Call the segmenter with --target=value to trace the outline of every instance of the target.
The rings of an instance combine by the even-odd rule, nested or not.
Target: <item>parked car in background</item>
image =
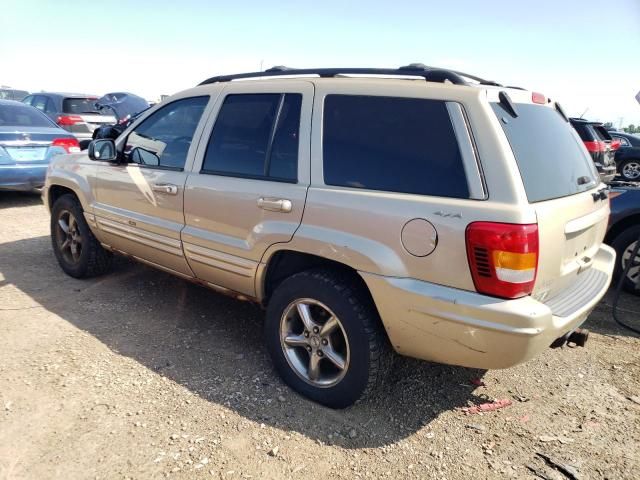
[[[34,108],[13,100],[0,100],[0,189],[7,190],[22,190],[27,191],[44,186],[46,172],[50,161],[56,154],[80,152],[80,148],[76,138],[57,125],[41,112]]]
[[[579,135],[590,154],[593,161],[603,182],[607,183],[613,180],[616,174],[616,164],[614,159],[615,153],[611,140],[601,123],[593,122],[578,118],[570,118],[570,123]]]
[[[604,240],[617,251],[617,259],[614,271],[614,277],[619,278],[630,259],[631,255],[640,236],[640,188],[626,184],[614,182],[609,197],[611,201],[611,213],[608,232]],[[640,254],[636,258],[637,265],[631,267],[623,284],[625,290],[640,294],[638,287],[640,280]]]
[[[94,140],[85,154],[64,156],[53,163],[42,196],[51,213],[51,236],[55,256],[64,272],[79,279],[107,272],[114,252],[120,252],[191,281],[266,306],[265,344],[284,382],[302,394],[331,407],[346,407],[384,382],[391,348],[406,356],[475,368],[506,368],[526,361],[550,347],[570,340],[583,345],[587,335],[577,330],[608,289],[615,260],[614,250],[603,244],[609,213],[607,191],[561,108],[538,93],[508,87],[450,71],[415,64],[397,69],[325,69],[291,70],[281,67],[262,72],[216,77],[168,99],[143,114],[115,140]],[[380,78],[383,74],[421,79]]]
[[[98,96],[77,94],[42,92],[29,95],[23,99],[23,103],[33,106],[44,113],[58,125],[74,135],[78,140],[81,148],[84,149],[92,139],[92,132],[101,125],[115,123],[116,119],[112,114],[102,114],[95,105]]]
[[[116,92],[106,94],[95,102],[96,108],[102,113],[108,115],[113,115],[116,119],[116,123],[121,123],[125,122],[135,115],[149,108],[150,104],[143,98],[131,93],[123,92]]]
[[[115,124],[111,125],[104,125],[99,127],[94,130],[93,135],[93,139],[117,139],[119,135],[123,133],[139,116],[143,114],[147,110],[144,110],[137,113],[132,116],[127,116],[127,119]]]
[[[609,131],[609,135],[615,140],[619,142],[619,147],[615,154],[615,160],[618,172],[623,179],[627,181],[640,181],[640,136],[617,131]]]
[[[13,100],[20,101],[24,99],[29,93],[28,91],[10,88],[11,87],[2,86],[0,89],[0,100]]]

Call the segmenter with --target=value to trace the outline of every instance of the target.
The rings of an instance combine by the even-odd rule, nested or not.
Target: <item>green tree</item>
[[[630,124],[628,127],[624,128],[624,130],[626,133],[630,133],[632,134],[637,132],[637,130],[634,124]]]

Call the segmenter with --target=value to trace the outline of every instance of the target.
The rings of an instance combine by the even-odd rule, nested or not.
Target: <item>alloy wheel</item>
[[[66,209],[60,211],[55,232],[56,244],[64,260],[69,264],[75,264],[79,262],[82,250],[82,237],[80,232],[78,223],[73,213]]]
[[[633,284],[637,284],[640,279],[640,251],[635,258],[635,265],[630,268],[627,274],[627,279],[633,283]],[[636,246],[636,242],[634,242],[626,248],[622,256],[621,261],[623,272],[626,267]]]
[[[622,174],[625,178],[634,180],[640,178],[640,163],[636,162],[629,162],[624,165],[622,172]]]
[[[295,300],[285,309],[280,322],[280,333],[281,347],[290,366],[300,378],[313,386],[323,388],[330,387],[340,382],[348,371],[350,356],[348,339],[342,324],[339,319],[327,306],[316,300],[306,298]]]

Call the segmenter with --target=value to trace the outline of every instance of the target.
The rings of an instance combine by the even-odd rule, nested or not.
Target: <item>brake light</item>
[[[605,142],[599,141],[584,141],[585,146],[589,152],[595,153],[600,152],[606,151],[606,146]]]
[[[547,102],[546,96],[542,94],[537,92],[532,92],[532,101],[533,103],[542,104],[546,104]]]
[[[68,126],[75,125],[75,124],[83,122],[83,120],[80,116],[76,115],[60,115],[62,116],[58,116],[57,121],[56,123],[61,126]]]
[[[67,153],[79,153],[81,150],[77,139],[73,138],[59,138],[52,141],[52,146],[56,146],[64,148]]]
[[[484,222],[473,222],[466,228],[466,242],[468,259],[473,280],[477,291],[487,295],[512,299],[528,295],[532,292],[537,273],[539,246],[537,224],[515,224]]]

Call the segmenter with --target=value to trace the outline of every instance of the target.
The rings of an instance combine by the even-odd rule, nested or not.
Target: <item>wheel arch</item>
[[[256,291],[262,304],[266,305],[273,292],[282,281],[297,273],[317,268],[326,268],[340,272],[355,282],[358,286],[367,296],[377,310],[370,291],[364,280],[357,270],[346,264],[322,256],[285,248],[272,252],[261,264],[256,280]]]
[[[628,216],[620,220],[612,226],[608,231],[605,237],[605,243],[611,245],[616,238],[627,229],[634,226],[640,225],[640,212]]]

